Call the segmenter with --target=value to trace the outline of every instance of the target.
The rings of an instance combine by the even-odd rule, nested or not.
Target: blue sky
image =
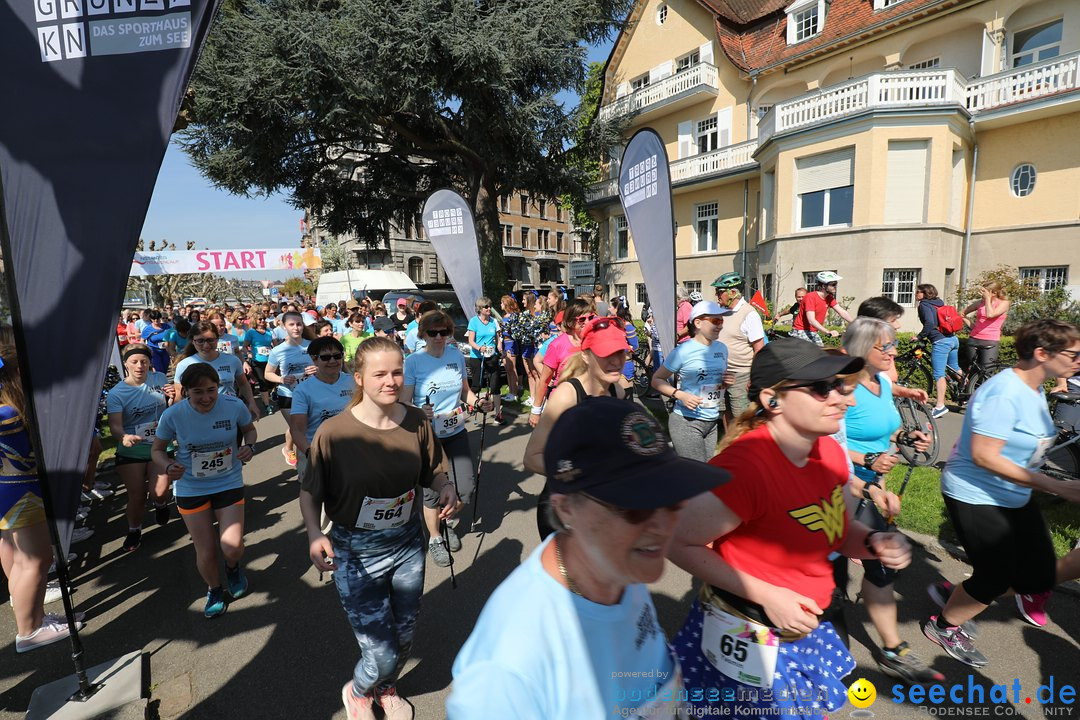
[[[182,250],[188,240],[194,240],[197,248],[224,248],[299,247],[302,212],[288,205],[286,196],[279,195],[266,198],[244,198],[216,188],[195,169],[179,146],[174,143],[168,147],[156,184],[141,236],[147,242],[166,239]],[[589,62],[606,60],[612,42],[589,48]],[[577,97],[571,93],[565,93],[559,97],[566,103],[576,103]]]

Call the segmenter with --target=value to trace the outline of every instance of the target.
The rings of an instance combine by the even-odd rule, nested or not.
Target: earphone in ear
[[[768,400],[768,406],[773,409],[778,408],[779,404],[778,400],[774,397]]]

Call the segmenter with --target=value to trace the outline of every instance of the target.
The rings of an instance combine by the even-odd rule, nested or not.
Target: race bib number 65
[[[703,653],[712,665],[726,676],[742,684],[760,688],[771,688],[778,654],[779,638],[769,627],[743,619],[707,603],[703,603],[704,616],[701,643]]]

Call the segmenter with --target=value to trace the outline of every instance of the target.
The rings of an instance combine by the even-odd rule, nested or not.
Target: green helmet
[[[720,276],[712,282],[712,286],[721,289],[727,289],[740,288],[743,284],[743,279],[739,273],[735,272],[728,272]]]

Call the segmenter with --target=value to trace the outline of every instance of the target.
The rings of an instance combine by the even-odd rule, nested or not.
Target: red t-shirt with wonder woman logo
[[[805,467],[797,467],[784,456],[764,424],[739,438],[709,463],[729,471],[733,479],[711,491],[743,521],[737,529],[714,542],[712,548],[734,568],[774,585],[787,588],[811,598],[823,609],[830,604],[834,583],[829,555],[841,546],[848,527],[843,491],[849,473],[842,447],[830,436],[817,439]]]

